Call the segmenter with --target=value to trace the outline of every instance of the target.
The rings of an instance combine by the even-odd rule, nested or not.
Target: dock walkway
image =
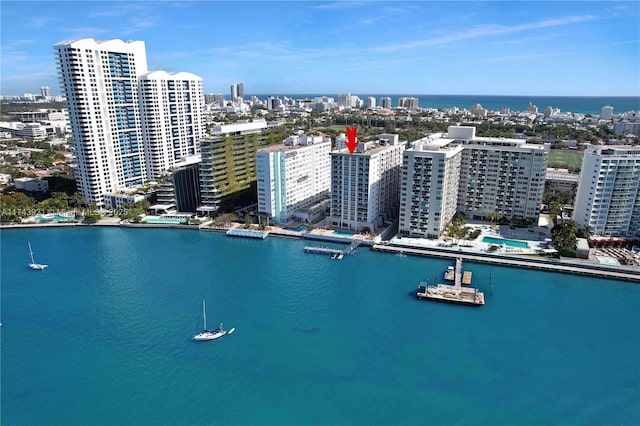
[[[363,241],[353,240],[350,245],[343,249],[336,249],[327,247],[307,246],[304,247],[304,251],[307,253],[324,254],[332,256],[332,258],[341,260],[346,255],[354,254],[355,249],[361,245]]]

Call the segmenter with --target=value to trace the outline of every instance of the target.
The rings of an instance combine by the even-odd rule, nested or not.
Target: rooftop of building
[[[309,147],[319,145],[317,144],[327,143],[331,144],[331,138],[327,137],[317,136],[303,135],[298,136],[295,137],[299,139],[297,142],[291,141],[288,144],[287,142],[290,138],[285,139],[281,145],[275,145],[259,149],[258,152],[265,152],[269,153],[274,152],[285,152],[298,150]]]
[[[546,180],[550,180],[570,182],[578,182],[580,175],[571,173],[566,169],[556,169],[548,168],[546,172],[546,177],[545,175]]]
[[[162,70],[156,70],[158,71],[153,71],[142,74],[139,78],[144,79],[150,80],[154,79],[175,80],[202,80],[202,77],[192,73],[188,72],[169,72]]]

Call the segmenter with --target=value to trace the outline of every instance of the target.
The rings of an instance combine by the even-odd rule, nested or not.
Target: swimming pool
[[[353,237],[354,233],[344,232],[334,230],[333,233],[333,234],[338,236]]]
[[[620,265],[620,262],[616,259],[612,257],[606,256],[596,256],[596,258],[600,264],[607,265],[616,265],[616,266]]]
[[[295,227],[286,227],[283,229],[291,231],[300,232],[307,231],[308,229],[308,225],[304,224],[302,224]]]
[[[491,244],[500,245],[504,244],[508,246],[522,248],[527,248],[529,247],[526,242],[506,239],[491,237],[483,237],[482,242]]]
[[[188,219],[183,219],[163,218],[147,218],[143,219],[143,221],[148,223],[165,224],[186,224],[187,220]]]
[[[54,215],[38,216],[34,219],[39,222],[45,222],[58,221],[62,222],[69,221],[74,221],[75,217],[64,216],[56,214]]]

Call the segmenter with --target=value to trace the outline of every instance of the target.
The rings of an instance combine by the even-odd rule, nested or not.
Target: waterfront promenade
[[[452,259],[460,258],[464,260],[482,263],[496,264],[506,266],[582,275],[596,277],[629,281],[640,283],[640,267],[607,267],[578,260],[534,258],[527,258],[497,254],[492,254],[468,251],[450,250],[442,248],[412,247],[395,244],[375,244],[372,250],[397,254],[405,254]]]
[[[312,231],[298,232],[276,227],[270,227],[265,231],[271,236],[285,238],[300,238],[337,243],[348,244],[358,240],[362,245],[371,246],[374,251],[389,253],[452,259],[459,258],[468,261],[506,266],[572,274],[611,279],[640,283],[640,266],[609,266],[586,260],[567,258],[558,259],[519,253],[501,251],[496,253],[489,253],[479,247],[470,246],[456,247],[444,246],[435,244],[421,245],[412,239],[394,237],[389,241],[380,241],[364,234],[354,234],[349,236],[345,234],[335,235],[331,229],[316,229]],[[233,223],[228,227],[212,228],[205,224],[198,226],[194,225],[166,224],[155,223],[149,224],[122,223],[118,218],[104,218],[94,223],[83,223],[79,222],[2,224],[0,229],[47,227],[100,226],[114,226],[134,228],[166,228],[203,231],[225,232],[229,229],[243,227],[238,223]]]

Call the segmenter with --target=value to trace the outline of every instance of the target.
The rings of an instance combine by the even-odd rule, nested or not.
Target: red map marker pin
[[[347,147],[351,155],[355,150],[358,144],[357,139],[357,129],[358,129],[357,125],[350,129],[347,125],[346,127],[346,131],[348,140],[346,144]]]

